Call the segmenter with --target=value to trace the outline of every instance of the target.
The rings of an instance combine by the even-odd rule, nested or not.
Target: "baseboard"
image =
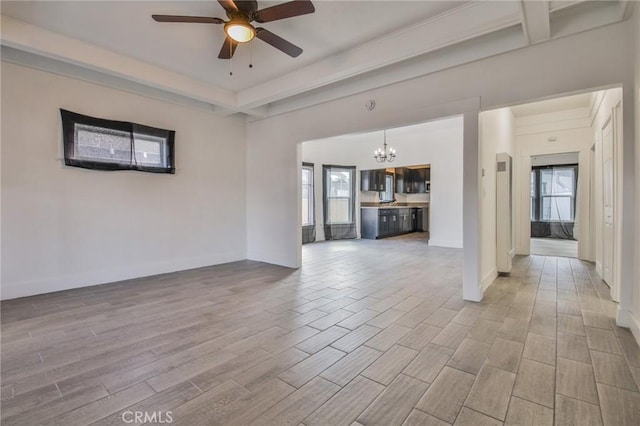
[[[494,267],[481,281],[480,286],[480,290],[483,295],[485,292],[498,276],[498,274],[497,267]]]
[[[595,270],[598,275],[598,276],[602,277],[602,266],[601,262],[596,261],[595,264]]]
[[[631,311],[618,307],[616,318],[616,322],[618,326],[629,328],[639,346],[640,344],[640,322],[633,315]]]
[[[3,281],[0,290],[0,300],[8,300],[23,297],[103,284],[179,271],[232,262],[246,259],[245,252],[228,252],[226,253],[219,253],[193,258],[187,258],[175,260],[153,262],[129,267],[97,271],[91,271],[54,277],[48,277],[42,279],[9,283]]]
[[[450,248],[463,248],[463,244],[462,241],[454,241],[438,240],[430,239],[429,242],[429,246],[439,247]]]
[[[262,262],[290,268],[299,268],[300,266],[296,264],[295,260],[294,258],[292,263],[291,253],[269,251],[255,250],[249,250],[248,252],[247,259],[250,260]],[[320,240],[315,242],[321,242]]]

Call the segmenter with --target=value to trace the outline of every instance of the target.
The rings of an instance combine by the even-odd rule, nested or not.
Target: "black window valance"
[[[158,173],[175,173],[174,143],[175,131],[156,128],[135,123],[97,118],[84,115],[61,109],[65,165],[98,170],[134,170]]]

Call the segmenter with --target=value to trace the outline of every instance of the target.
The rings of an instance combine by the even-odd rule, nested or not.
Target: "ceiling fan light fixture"
[[[255,31],[254,27],[249,24],[245,22],[232,21],[227,23],[226,23],[224,28],[225,32],[230,38],[239,43],[245,43],[251,41],[255,36]]]

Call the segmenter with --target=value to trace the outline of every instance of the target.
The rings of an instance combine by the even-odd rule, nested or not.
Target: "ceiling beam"
[[[633,11],[634,3],[628,0],[619,0],[620,19],[625,20],[631,17]]]
[[[529,44],[534,44],[551,39],[550,25],[549,6],[547,1],[531,0],[524,0],[520,2],[521,6],[523,27],[524,32]]]
[[[407,80],[434,73],[463,64],[522,48],[528,46],[520,27],[511,27],[481,37],[472,39],[447,48],[442,49],[368,73],[305,93],[278,101],[270,104],[269,111],[269,116],[281,114],[361,93],[367,93],[378,88]]]
[[[573,6],[586,1],[587,0],[560,0],[556,1],[552,0],[548,2],[549,4],[549,10],[550,12],[554,12],[562,10]]]
[[[111,76],[123,79],[220,107],[225,110],[263,117],[264,111],[254,112],[249,108],[236,108],[237,102],[235,93],[147,63],[112,51],[29,24],[0,15],[0,23],[2,30],[0,34],[0,44],[12,48],[54,60],[61,61]]]
[[[521,20],[520,8],[516,2],[487,2],[481,1],[468,3],[437,16],[360,45],[262,84],[238,92],[238,106],[252,107],[269,103],[325,86],[352,77],[413,58],[442,48],[519,24]]]

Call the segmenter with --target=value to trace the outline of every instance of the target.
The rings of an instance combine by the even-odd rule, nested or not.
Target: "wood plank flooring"
[[[123,425],[136,411],[157,417],[145,421],[152,424],[170,412],[172,424],[187,425],[422,425],[530,424],[535,425],[640,425],[640,350],[628,330],[614,326],[615,307],[590,264],[567,258],[534,256],[516,258],[511,276],[497,278],[480,304],[461,300],[462,250],[430,247],[420,233],[380,241],[356,240],[313,244],[303,247],[303,268],[296,270],[248,261],[2,302],[1,420],[3,425]]]

